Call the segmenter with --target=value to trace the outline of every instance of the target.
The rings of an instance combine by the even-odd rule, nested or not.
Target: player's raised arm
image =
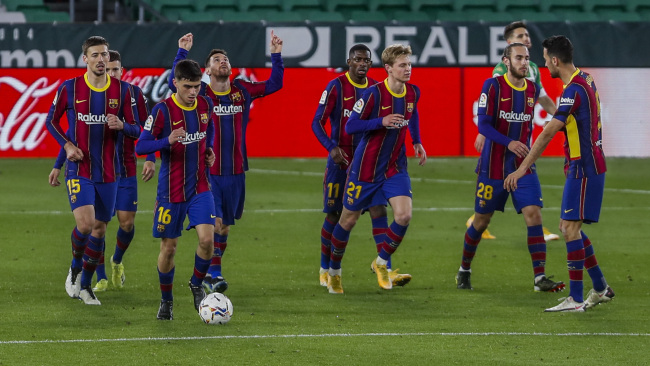
[[[168,78],[168,85],[171,91],[175,93],[177,90],[173,83],[174,77],[174,70],[177,63],[181,60],[186,59],[189,52],[193,45],[193,33],[187,33],[179,39],[178,44],[179,48],[176,56],[173,62],[172,68]]]
[[[281,53],[283,44],[283,41],[279,36],[275,35],[273,30],[271,30],[271,34],[270,49],[271,54],[276,53]]]

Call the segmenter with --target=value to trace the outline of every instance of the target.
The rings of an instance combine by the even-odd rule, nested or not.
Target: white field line
[[[303,209],[245,209],[244,212],[248,214],[288,213],[286,214],[297,213],[322,213],[322,208],[305,208]],[[415,207],[411,210],[415,212],[473,212],[475,208],[471,207]],[[71,213],[71,211],[52,210],[50,211],[43,210],[35,211],[4,211],[0,210],[0,215],[67,215]],[[602,207],[601,211],[646,211],[650,210],[650,207]],[[553,211],[559,211],[561,207],[543,207],[544,212]],[[152,214],[153,210],[138,210],[138,214]],[[506,211],[515,210],[512,208],[506,207]]]
[[[322,172],[305,172],[287,171],[267,169],[250,169],[249,171],[253,173],[276,175],[306,176],[323,177],[324,173]],[[434,183],[449,184],[476,184],[476,180],[457,180],[443,179],[421,178],[411,178],[412,182]],[[617,188],[605,188],[606,192],[630,193],[635,194],[650,194],[650,190],[619,189]],[[560,189],[565,187],[561,185],[543,185],[543,188]]]
[[[408,337],[420,337],[424,336],[443,337],[474,336],[484,337],[487,336],[531,336],[538,337],[559,336],[563,337],[567,336],[606,337],[649,337],[650,333],[612,333],[608,332],[596,333],[583,333],[579,332],[571,333],[516,332],[419,332],[415,333],[361,333],[355,334],[351,333],[329,334],[296,334],[274,335],[208,336],[176,337],[145,337],[102,339],[82,339],[60,340],[16,340],[0,341],[0,345],[17,344],[38,344],[49,343],[53,344],[70,343],[89,343],[122,342],[181,341],[205,340],[216,339],[222,340],[255,339],[275,339],[298,338],[334,338],[357,337],[391,337],[395,336]]]

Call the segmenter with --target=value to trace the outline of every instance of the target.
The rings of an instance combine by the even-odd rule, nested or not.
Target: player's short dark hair
[[[182,80],[195,81],[200,80],[202,76],[202,72],[200,66],[196,61],[190,59],[186,59],[178,62],[175,67],[174,71],[174,75],[176,80]]]
[[[86,39],[82,45],[82,49],[83,55],[86,55],[88,48],[95,46],[102,45],[106,45],[107,49],[109,46],[108,41],[104,38],[100,36],[92,36],[87,39]]]
[[[109,50],[109,62],[113,62],[117,61],[121,63],[121,56],[119,52],[115,50]]]
[[[565,64],[573,63],[573,46],[570,40],[566,36],[562,35],[557,35],[546,38],[542,43],[542,46],[546,49],[549,57],[555,57]]]
[[[353,58],[355,52],[358,51],[367,51],[370,56],[372,56],[372,52],[371,51],[366,45],[362,44],[356,44],[350,48],[349,53],[349,58]]]
[[[527,49],[527,48],[523,43],[517,42],[513,42],[515,43],[508,44],[504,49],[502,59],[506,58],[510,59],[510,56],[514,47],[523,47]]]
[[[504,29],[504,39],[509,39],[512,35],[514,31],[515,30],[519,28],[523,28],[527,30],[527,26],[526,25],[523,21],[516,21],[507,25]]]
[[[227,57],[228,56],[226,51],[222,49],[212,49],[207,57],[205,61],[205,66],[206,68],[210,66],[210,63],[212,56],[219,53],[222,54]]]

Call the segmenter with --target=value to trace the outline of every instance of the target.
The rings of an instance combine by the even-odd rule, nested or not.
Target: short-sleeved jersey
[[[193,107],[184,107],[176,99],[176,93],[169,98],[155,105],[144,126],[144,130],[136,148],[137,154],[147,154],[160,150],[161,158],[157,196],[158,201],[177,203],[188,201],[195,195],[209,190],[208,169],[206,162],[206,149],[212,147],[212,137],[214,133],[214,127],[211,113],[213,105],[209,99],[199,95]],[[181,142],[170,145],[168,139],[172,131],[183,127],[186,133],[185,139]]]
[[[416,106],[420,96],[420,91],[418,87],[412,84],[406,83],[403,91],[399,94],[389,90],[387,79],[382,82],[369,87],[355,104],[353,111],[346,125],[346,132],[350,134],[363,132],[362,138],[355,152],[351,165],[351,174],[358,174],[359,180],[365,182],[378,183],[406,169],[405,138],[408,125],[414,143],[419,143],[419,118]],[[399,127],[389,128],[382,126],[382,118],[390,114],[403,114],[405,123]]]
[[[526,79],[539,85],[542,91],[543,90],[543,86],[541,82],[541,78],[539,68],[533,61],[529,61],[528,69],[526,75]],[[507,71],[507,66],[501,61],[494,67],[493,72],[493,77],[506,75]]]
[[[496,130],[510,139],[524,143],[530,148],[533,128],[533,119],[534,107],[539,95],[539,85],[525,79],[524,87],[518,88],[511,84],[506,75],[486,79],[479,100],[477,116],[484,115],[490,117],[491,123]],[[479,174],[487,175],[489,179],[503,179],[518,168],[523,159],[518,157],[505,146],[487,138],[480,156],[477,169]],[[534,168],[530,167],[525,174],[530,174]]]
[[[46,125],[49,131],[61,146],[71,142],[82,150],[84,156],[82,160],[78,162],[67,161],[67,176],[78,176],[87,178],[94,182],[115,182],[120,173],[117,151],[117,131],[109,129],[106,119],[107,114],[114,114],[124,122],[124,128],[123,133],[133,138],[138,138],[140,131],[140,126],[136,123],[137,119],[130,104],[133,92],[129,84],[108,76],[106,85],[100,89],[94,87],[88,82],[86,75],[64,81],[59,88],[46,120]],[[60,124],[60,120],[65,112],[69,126],[66,133]]]
[[[326,88],[322,93],[316,113],[312,123],[312,129],[315,135],[323,147],[330,151],[335,147],[340,147],[349,157],[353,157],[354,149],[358,144],[360,139],[359,135],[351,135],[345,132],[345,126],[351,114],[354,105],[369,85],[373,85],[377,83],[374,79],[367,78],[365,84],[358,84],[352,81],[347,72],[329,82]],[[329,118],[330,124],[330,133],[328,136],[325,126]],[[341,165],[341,169],[347,169],[347,166]]]
[[[605,156],[602,147],[602,134],[600,102],[598,92],[593,77],[589,74],[577,69],[566,86],[561,96],[557,111],[553,117],[565,123],[566,127],[564,132],[566,138],[564,146],[565,158],[565,174],[567,178],[579,178],[592,176],[606,172]]]
[[[117,148],[120,159],[120,175],[124,178],[134,176],[137,174],[137,160],[135,152],[135,143],[136,139],[129,137],[121,131],[118,134]],[[149,110],[146,99],[141,89],[134,85],[129,85],[133,90],[132,96],[130,102],[130,107],[133,109],[133,113],[140,126],[143,126],[149,114]]]
[[[251,105],[254,99],[269,95],[281,89],[283,85],[284,66],[280,53],[271,54],[272,69],[270,78],[262,82],[252,82],[237,78],[231,84],[230,90],[223,93],[214,92],[204,81],[199,94],[209,97],[214,104],[215,126],[214,149],[216,157],[215,163],[210,169],[210,174],[217,175],[228,175],[241,174],[248,170],[248,164],[246,144],[246,131],[249,121]],[[174,68],[177,62],[187,57],[187,50],[179,49],[173,65],[169,80],[170,88],[175,91],[172,81]]]

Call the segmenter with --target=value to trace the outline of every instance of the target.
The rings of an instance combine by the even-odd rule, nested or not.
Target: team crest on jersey
[[[237,102],[241,101],[241,97],[242,99],[240,92],[236,92],[236,93],[230,95],[230,97],[233,102]]]
[[[144,126],[144,129],[148,131],[151,131],[154,120],[153,116],[151,114],[147,119]]]
[[[109,103],[108,103],[110,108],[117,108],[119,104],[118,101],[118,99],[109,99]]]
[[[329,207],[333,207],[335,204],[335,200],[331,199],[328,199],[327,202],[327,206]]]
[[[208,122],[208,114],[206,113],[201,113],[200,116],[201,121],[203,124],[207,124]]]
[[[364,105],[364,101],[363,99],[359,99],[355,104],[353,110],[354,111],[358,113],[361,113],[363,109]]]
[[[322,94],[320,99],[319,104],[325,104],[327,97],[327,90],[324,90]]]
[[[593,81],[594,81],[592,76],[590,75],[588,75],[585,80],[590,87],[594,87],[592,85]]]
[[[407,103],[407,110],[409,113],[413,112],[414,107],[414,103],[410,102],[411,103]]]
[[[532,97],[528,97],[527,100],[527,104],[529,107],[533,107],[534,105],[534,99]]]
[[[487,94],[485,93],[481,93],[479,101],[479,107],[486,107],[487,103]]]
[[[350,206],[351,205],[354,203],[354,199],[350,197],[347,197],[347,202]]]
[[[164,232],[165,230],[165,225],[161,224],[158,224],[157,227],[157,231],[160,232]]]
[[[486,202],[485,201],[481,199],[479,202],[479,206],[481,207],[485,207],[486,206]]]
[[[77,199],[76,196],[77,195],[73,195],[69,197],[71,198],[70,199],[71,203],[75,203]]]

